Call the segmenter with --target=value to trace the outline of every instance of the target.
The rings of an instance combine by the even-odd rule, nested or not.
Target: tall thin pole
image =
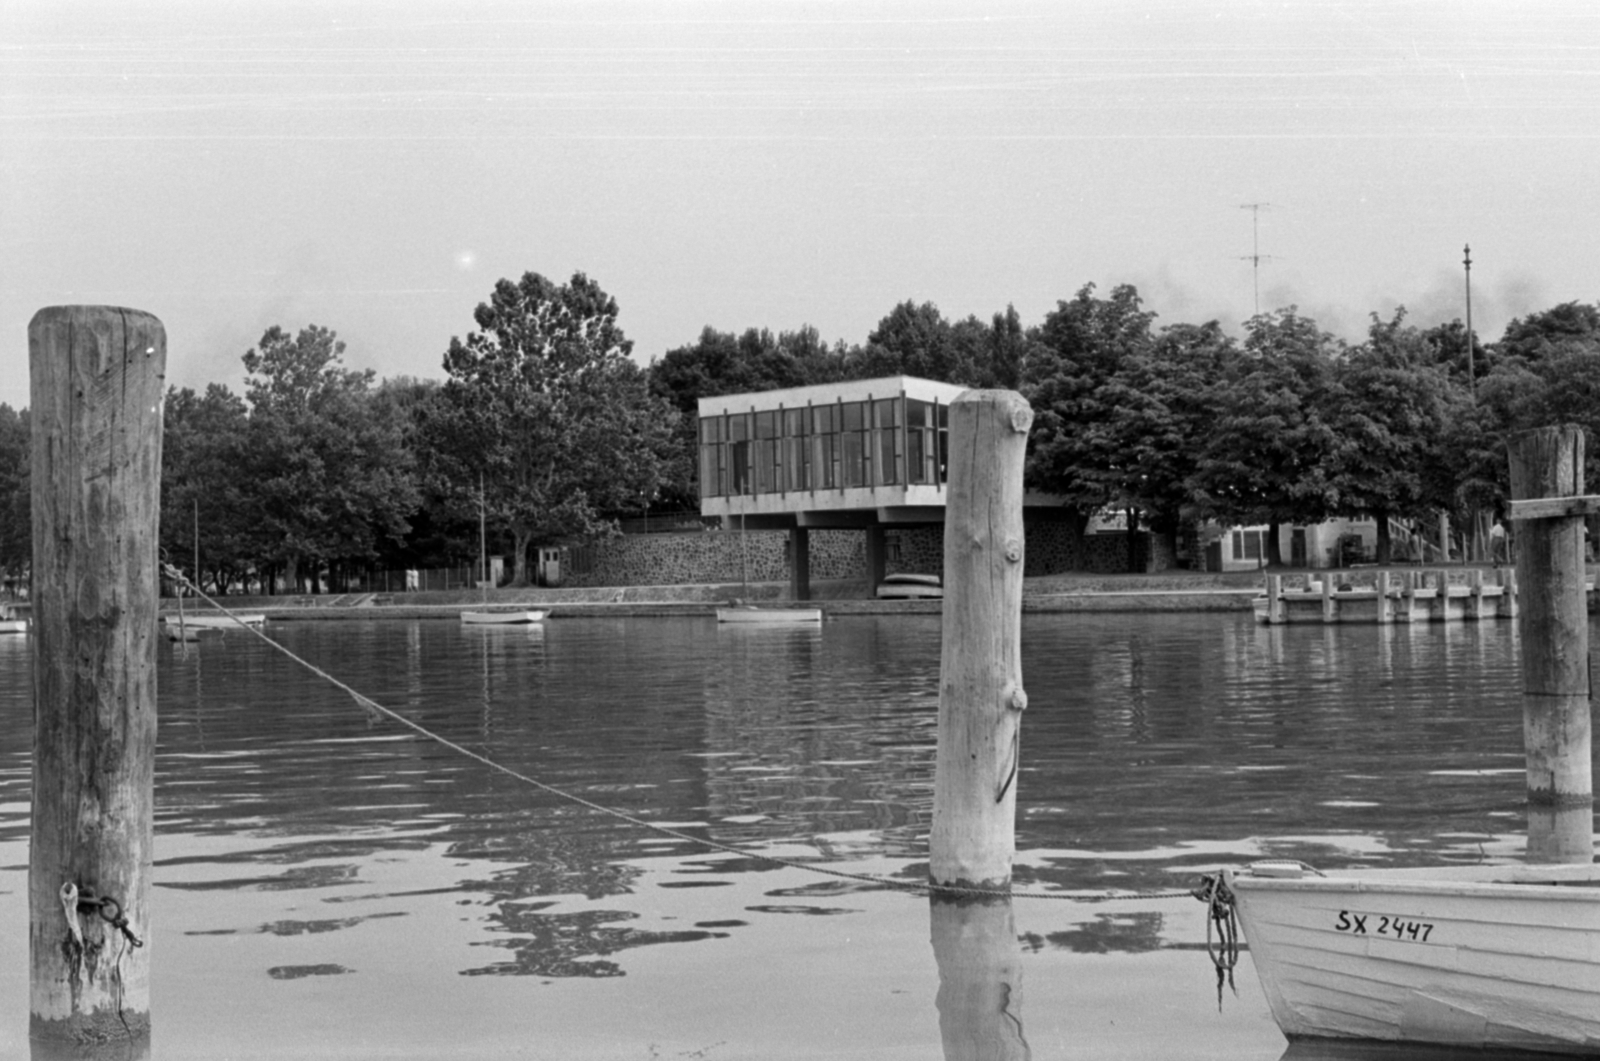
[[[484,481],[483,474],[480,470],[480,582],[482,599],[486,600],[487,583],[489,579],[488,562],[486,547],[486,515]]]
[[[1254,314],[1258,317],[1260,313],[1259,294],[1259,264],[1263,257],[1259,251],[1259,211],[1272,205],[1264,202],[1241,204],[1240,208],[1252,211],[1253,252],[1246,260],[1251,261],[1253,266],[1254,308]]]
[[[1472,326],[1470,272],[1471,268],[1470,245],[1465,245],[1463,262],[1465,273],[1465,335],[1469,384],[1469,394],[1472,404],[1476,406],[1475,358],[1473,331]],[[1470,513],[1470,524],[1471,546],[1469,550],[1471,560],[1481,560],[1482,519],[1479,511],[1475,507]]]
[[[1476,404],[1475,371],[1475,360],[1472,321],[1470,276],[1471,270],[1470,245],[1465,245],[1464,250],[1465,288],[1465,306],[1466,316],[1465,320],[1468,374],[1469,378],[1469,391],[1473,404]]]
[[[198,509],[198,497],[195,497],[193,503],[193,535],[194,545],[193,550],[194,554],[193,565],[195,583],[197,587],[201,584],[200,553],[200,543]]]

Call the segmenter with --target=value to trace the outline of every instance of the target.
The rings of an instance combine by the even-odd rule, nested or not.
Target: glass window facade
[[[867,402],[847,402],[840,406],[841,421],[842,485],[846,487],[862,487],[870,484],[869,469],[870,451],[868,441]]]
[[[897,397],[870,401],[825,403],[803,407],[709,416],[699,421],[701,495],[710,497],[944,482],[947,451],[948,405]]]
[[[892,485],[902,481],[900,473],[902,450],[899,409],[902,399],[886,399],[873,402],[873,428],[876,434],[877,474],[876,484],[881,485]]]
[[[806,409],[788,409],[783,412],[783,489],[787,491],[807,490],[811,488],[810,472],[813,461],[810,449],[813,433],[808,430],[810,418]]]

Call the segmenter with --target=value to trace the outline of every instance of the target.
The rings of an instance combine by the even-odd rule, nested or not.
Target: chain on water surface
[[[1189,891],[1126,893],[1108,893],[1087,896],[1062,893],[1020,891],[902,880],[831,869],[812,863],[766,854],[656,824],[544,783],[432,731],[405,716],[373,700],[265,634],[210,597],[170,563],[163,564],[166,575],[180,585],[188,587],[200,598],[269,646],[351,696],[369,714],[387,718],[425,738],[496,771],[553,796],[663,836],[736,855],[845,880],[916,893],[948,895],[966,898],[1014,898],[1059,900],[1092,903],[1189,897],[1195,893]]]

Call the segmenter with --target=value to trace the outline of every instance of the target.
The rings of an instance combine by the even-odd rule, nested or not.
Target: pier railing
[[[1263,594],[1254,601],[1257,620],[1268,624],[1303,623],[1405,623],[1490,620],[1517,616],[1517,594],[1515,569],[1423,569],[1409,567],[1401,570],[1380,569],[1320,571],[1291,575],[1267,574]]]

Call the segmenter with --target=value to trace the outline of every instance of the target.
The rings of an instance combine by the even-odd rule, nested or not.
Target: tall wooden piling
[[[153,763],[156,735],[157,550],[166,339],[163,324],[146,312],[112,307],[68,306],[39,310],[28,327],[31,372],[34,714],[30,872],[30,1033],[38,1050],[64,1044],[123,1043],[123,1055],[135,1056],[149,1034],[149,892],[153,829]]]
[[[1270,574],[1266,576],[1267,622],[1274,624],[1285,622],[1285,603],[1283,599],[1282,575]]]
[[[1513,519],[1517,520],[1518,549],[1515,564],[1524,693],[1524,720],[1529,828],[1528,859],[1533,862],[1591,862],[1594,855],[1588,624],[1582,513],[1542,515],[1534,499],[1570,498],[1579,503],[1584,484],[1584,438],[1580,429],[1566,426],[1533,430],[1513,436],[1508,442]]]
[[[934,883],[997,889],[1009,889],[1013,854],[1016,786],[1020,755],[1020,719],[1027,702],[1021,678],[1020,637],[1023,572],[1022,471],[1032,410],[1021,396],[1011,391],[967,391],[950,406],[949,474],[944,539],[944,582],[941,667],[934,807],[930,838],[930,877]]]

